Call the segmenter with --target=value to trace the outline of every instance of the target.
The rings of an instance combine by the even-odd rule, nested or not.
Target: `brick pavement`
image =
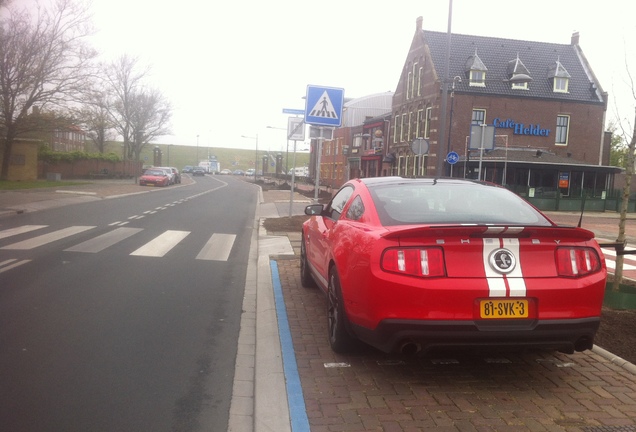
[[[355,354],[339,355],[332,352],[327,341],[326,300],[318,289],[305,289],[300,284],[298,259],[282,259],[277,262],[311,432],[360,431],[570,431],[636,431],[636,375],[610,360],[609,356],[590,351],[571,355],[538,351],[521,353],[450,353],[444,356],[407,356],[381,353],[370,348],[362,348]]]

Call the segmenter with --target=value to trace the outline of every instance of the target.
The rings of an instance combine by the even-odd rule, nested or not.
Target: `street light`
[[[257,175],[258,169],[257,171],[258,163],[258,135],[257,133],[255,137],[253,137],[242,135],[240,136],[243,138],[250,139],[254,139],[255,141],[255,149],[256,147],[255,156],[254,179],[254,183],[256,183],[257,179]]]

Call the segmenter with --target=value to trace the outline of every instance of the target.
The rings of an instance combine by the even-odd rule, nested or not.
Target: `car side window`
[[[359,220],[364,213],[365,208],[361,198],[358,194],[353,200],[348,210],[346,215],[348,219],[355,220]]]
[[[353,187],[344,187],[333,197],[327,209],[327,214],[331,219],[338,220],[346,204],[350,198],[353,193]]]

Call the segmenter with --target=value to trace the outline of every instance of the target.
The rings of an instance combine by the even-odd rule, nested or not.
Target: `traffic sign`
[[[305,114],[305,110],[301,109],[295,109],[283,108],[282,112],[285,114],[303,115]]]
[[[459,156],[457,152],[452,151],[447,154],[446,160],[449,164],[453,165],[459,161]]]
[[[305,123],[318,126],[329,126],[340,127],[342,122],[342,111],[344,100],[344,89],[338,88],[313,86],[309,85],[307,88],[305,113]]]
[[[304,141],[305,137],[305,128],[304,119],[301,117],[288,117],[288,127],[287,131],[288,135],[288,140],[300,141]]]
[[[411,149],[415,154],[419,155],[423,155],[428,154],[429,148],[429,142],[427,139],[421,138],[416,138],[411,144]]]

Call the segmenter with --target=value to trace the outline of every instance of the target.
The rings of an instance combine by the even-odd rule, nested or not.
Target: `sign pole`
[[[289,210],[289,216],[291,219],[292,215],[292,210],[293,200],[295,185],[295,177],[296,155],[296,149],[297,141],[293,139],[293,157],[292,155],[293,162],[292,166],[291,185],[290,199]]]
[[[319,127],[320,132],[318,140],[318,146],[316,156],[315,179],[315,194],[314,199],[315,203],[318,203],[319,196],[320,182],[320,168],[322,148],[323,134],[323,127]]]

